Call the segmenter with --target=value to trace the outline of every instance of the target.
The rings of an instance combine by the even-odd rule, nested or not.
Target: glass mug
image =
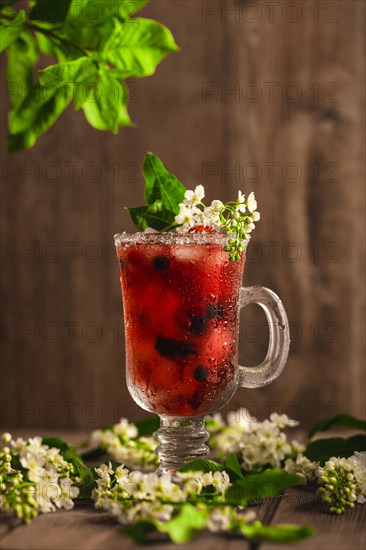
[[[160,416],[161,426],[156,435],[160,444],[157,450],[160,461],[159,473],[174,471],[187,461],[206,456],[210,449],[205,445],[208,435],[204,427],[204,417],[221,409],[231,398],[238,387],[254,388],[268,384],[280,374],[286,362],[290,341],[287,317],[281,301],[275,293],[263,287],[241,288],[247,243],[241,261],[229,262],[229,255],[224,249],[228,241],[228,236],[215,233],[178,234],[174,233],[115,234],[115,242],[120,268],[125,327],[127,384],[131,396],[139,406]],[[269,346],[265,360],[257,368],[238,365],[239,310],[251,303],[257,303],[264,309],[269,326]]]

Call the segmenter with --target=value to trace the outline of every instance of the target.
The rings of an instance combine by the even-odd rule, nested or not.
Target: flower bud
[[[224,205],[223,205],[222,201],[218,200],[213,200],[211,203],[211,207],[214,212],[220,212]]]
[[[2,439],[3,443],[9,443],[12,439],[12,437],[10,433],[6,432],[2,434]]]

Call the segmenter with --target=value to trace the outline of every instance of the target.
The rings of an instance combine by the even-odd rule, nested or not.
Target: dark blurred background
[[[129,397],[124,378],[124,338],[118,267],[114,254],[113,233],[134,228],[122,207],[143,203],[142,161],[147,150],[155,152],[189,189],[203,182],[209,199],[233,200],[238,190],[255,192],[263,219],[258,223],[249,251],[244,284],[269,286],[282,297],[291,325],[292,345],[287,366],[281,377],[270,386],[256,390],[239,390],[226,409],[247,406],[252,414],[264,419],[271,411],[284,412],[307,425],[342,411],[364,416],[364,195],[364,37],[365,5],[363,1],[247,1],[153,0],[140,14],[168,25],[182,51],[165,59],[151,78],[130,81],[130,112],[137,127],[121,130],[118,136],[91,129],[82,115],[69,108],[32,150],[10,155],[5,154],[7,99],[2,85],[1,282],[1,425],[11,427],[99,427],[118,420],[122,416],[134,419],[145,415]],[[268,339],[264,314],[254,305],[241,314],[241,362],[253,366],[265,355]],[[3,83],[6,62],[2,59]]]

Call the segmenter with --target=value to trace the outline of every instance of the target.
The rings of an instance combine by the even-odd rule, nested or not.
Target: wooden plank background
[[[138,127],[121,130],[118,136],[90,129],[82,115],[69,108],[51,130],[32,150],[9,156],[5,152],[6,109],[2,109],[1,258],[1,339],[2,351],[1,424],[8,426],[94,427],[117,421],[120,416],[135,418],[142,414],[127,393],[124,377],[123,327],[117,263],[114,256],[113,233],[133,228],[122,206],[141,203],[143,195],[141,164],[147,150],[154,151],[189,188],[204,181],[209,199],[235,197],[238,187],[247,193],[254,188],[262,215],[249,254],[244,283],[268,286],[281,295],[289,316],[293,341],[288,365],[282,376],[269,387],[256,390],[239,390],[227,409],[247,405],[253,414],[263,418],[273,410],[286,413],[308,424],[341,411],[364,415],[364,381],[364,213],[364,37],[365,3],[361,0],[325,2],[209,2],[198,0],[153,0],[141,14],[165,23],[172,31],[182,51],[165,59],[152,78],[131,81],[131,112]],[[267,337],[263,315],[253,306],[241,315],[242,359],[253,365],[266,353]]]

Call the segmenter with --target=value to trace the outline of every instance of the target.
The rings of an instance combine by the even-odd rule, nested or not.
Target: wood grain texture
[[[366,508],[357,504],[354,510],[348,510],[341,516],[337,516],[328,512],[325,503],[322,503],[311,488],[304,488],[286,492],[282,499],[272,519],[273,524],[295,523],[311,525],[314,529],[314,536],[295,544],[299,550],[315,549],[330,550],[342,550],[349,548],[356,550],[361,550],[365,547],[366,539]],[[289,545],[273,544],[264,544],[260,546],[261,550],[284,550]]]
[[[2,374],[0,423],[10,426],[84,427],[89,429],[117,421],[122,415],[133,419],[142,414],[128,394],[124,379],[123,327],[117,264],[114,257],[113,234],[123,229],[134,230],[122,206],[141,203],[143,194],[141,163],[146,151],[153,150],[189,188],[204,180],[210,198],[230,199],[240,187],[245,191],[255,189],[262,214],[246,268],[245,283],[269,286],[281,296],[290,318],[293,342],[286,372],[267,389],[238,391],[229,408],[247,404],[253,414],[263,418],[273,410],[290,414],[308,424],[341,410],[364,415],[363,267],[363,155],[364,151],[362,83],[364,79],[364,2],[357,0],[332,2],[336,13],[325,11],[324,2],[317,3],[319,15],[311,9],[312,2],[302,2],[300,18],[282,1],[271,18],[265,2],[221,2],[153,0],[142,13],[168,25],[182,51],[165,59],[153,77],[131,82],[131,113],[138,127],[120,131],[118,136],[92,130],[81,115],[69,109],[32,150],[2,157],[1,210],[2,264],[1,268]],[[252,365],[264,356],[267,336],[263,316],[253,307],[242,313],[242,361]],[[2,148],[4,152],[6,109],[2,113]],[[263,95],[253,102],[257,90]],[[298,90],[302,98],[292,101]]]
[[[98,512],[93,509],[92,504],[80,504],[71,512],[61,511],[39,516],[28,526],[18,524],[12,527],[2,519],[0,549],[5,550],[117,550],[121,548],[131,549],[146,548],[146,545],[167,550],[172,550],[177,547],[163,535],[156,533],[150,536],[149,542],[142,545],[135,543],[124,535],[120,526],[104,512]],[[266,499],[260,505],[252,507],[257,511],[260,520],[267,524],[295,523],[312,525],[315,532],[314,536],[295,545],[262,544],[254,546],[258,550],[289,550],[296,547],[300,550],[314,549],[331,550],[342,550],[349,547],[355,550],[363,550],[366,541],[365,522],[365,507],[360,505],[341,516],[331,515],[315,495],[313,490],[304,488],[287,492],[284,496],[274,499]],[[203,532],[194,541],[178,546],[184,550],[194,548],[204,550],[215,547],[219,550],[253,550],[252,546],[240,536],[225,536]]]

